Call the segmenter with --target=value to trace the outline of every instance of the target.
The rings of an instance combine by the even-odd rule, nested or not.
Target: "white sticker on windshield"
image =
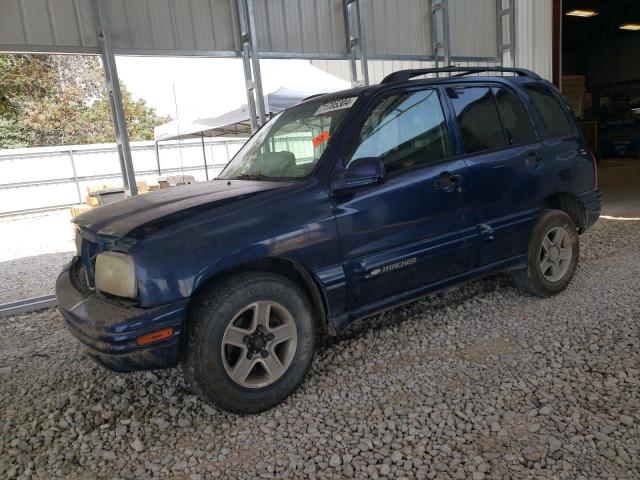
[[[330,102],[322,105],[318,108],[314,114],[315,116],[337,110],[351,108],[356,101],[358,97],[349,97]]]

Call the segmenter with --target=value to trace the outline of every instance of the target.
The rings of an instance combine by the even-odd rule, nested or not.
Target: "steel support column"
[[[157,139],[155,142],[155,155],[157,166],[157,171],[159,177],[161,174],[161,167],[159,149],[159,145]]]
[[[245,83],[252,131],[255,132],[266,120],[266,115],[262,85],[260,66],[260,60],[255,31],[255,24],[252,0],[237,0],[237,8],[241,48],[245,79]]]
[[[369,85],[368,58],[364,20],[361,9],[360,0],[343,0],[343,12],[345,27],[346,47],[350,65],[351,77],[352,86]],[[362,80],[358,78],[357,63],[359,57]]]
[[[509,0],[509,5],[510,15],[509,19],[510,31],[510,52],[511,66],[515,68],[516,66],[516,12],[516,0]]]
[[[515,16],[515,0],[496,0],[497,14],[497,41],[498,55],[501,65],[505,67],[504,55],[508,51],[509,56],[509,67],[516,67],[515,30],[515,25],[516,21]]]
[[[73,151],[71,147],[69,147],[68,154],[69,154],[69,158],[74,178],[74,182],[75,184],[78,197],[78,204],[80,204],[84,203],[83,200],[81,192],[80,185],[78,179],[77,171],[74,158]]]
[[[431,36],[434,58],[434,66],[438,69],[441,57],[445,66],[451,66],[450,44],[449,17],[448,0],[433,0],[431,12]],[[441,28],[438,28],[438,14],[441,19]],[[435,75],[439,77],[438,73]],[[439,36],[439,30],[441,33]]]
[[[102,0],[90,0],[96,25],[98,43],[100,49],[112,117],[124,188],[127,196],[137,195],[137,189],[125,116],[116,64],[112,46],[110,28],[104,5]]]
[[[204,165],[205,171],[206,180],[209,181],[208,167],[207,164],[206,151],[205,147],[204,132],[201,132],[201,144],[202,148]]]

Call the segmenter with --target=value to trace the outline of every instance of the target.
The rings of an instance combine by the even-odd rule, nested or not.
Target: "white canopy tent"
[[[250,107],[247,102],[242,105],[242,96],[246,99],[246,95],[242,89],[227,89],[216,92],[207,91],[209,99],[197,103],[198,107],[192,110],[185,116],[154,128],[158,174],[162,173],[157,142],[201,137],[205,172],[208,181],[209,177],[204,137],[249,137],[252,131],[250,117]],[[311,96],[348,89],[352,86],[346,81],[327,73],[305,61],[289,61],[288,69],[282,65],[275,65],[263,69],[263,87],[268,93],[263,96],[267,118]],[[217,107],[216,96],[224,96],[227,104],[229,95],[236,96],[239,107],[230,110]],[[184,85],[184,92],[194,92],[193,85]],[[194,90],[201,94],[203,90]]]
[[[248,104],[244,104],[238,108],[216,115],[215,113],[181,121],[173,121],[154,127],[155,141],[172,140],[205,136],[209,137],[218,136],[250,136],[251,132],[250,116]],[[277,90],[264,96],[266,113],[270,116],[279,112],[286,108],[296,104],[308,97],[315,94],[308,91],[294,90],[283,86]]]
[[[264,96],[265,112],[269,117],[313,95],[338,91],[350,88],[350,83],[327,73],[305,62],[296,62],[291,69],[274,69],[272,73],[263,68],[264,87],[267,92]],[[192,111],[187,118],[182,118],[154,127],[154,134],[156,142],[161,141],[200,137],[227,136],[241,136],[245,137],[251,134],[250,110],[247,102],[234,109],[223,111],[216,107],[216,101],[202,102],[198,110]],[[219,92],[226,97],[228,94],[245,95],[242,90],[235,92]]]

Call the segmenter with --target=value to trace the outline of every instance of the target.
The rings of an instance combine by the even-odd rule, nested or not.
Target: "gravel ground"
[[[69,208],[60,210],[0,218],[0,278],[2,282],[0,289],[0,304],[54,293],[55,281],[64,264],[70,260],[75,249],[74,235]]]
[[[285,403],[263,414],[243,417],[219,412],[203,404],[186,389],[180,370],[118,375],[92,364],[75,340],[63,329],[60,314],[52,310],[0,320],[0,478],[203,478],[391,478],[482,479],[487,478],[594,479],[640,479],[640,250],[640,222],[603,220],[583,237],[582,262],[576,277],[566,292],[545,301],[526,296],[513,289],[506,274],[476,282],[361,322],[340,339],[329,342],[318,353],[305,383]]]
[[[39,255],[0,262],[0,277],[2,281],[2,289],[0,289],[0,304],[54,293],[56,278],[64,266],[73,256],[76,252],[64,252]]]

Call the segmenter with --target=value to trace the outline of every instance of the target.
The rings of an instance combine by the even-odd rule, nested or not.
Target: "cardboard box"
[[[136,181],[136,183],[139,195],[140,194],[146,193],[150,190],[146,181]]]
[[[82,213],[83,213],[90,210],[92,208],[88,206],[79,205],[81,206],[75,206],[70,208],[72,217],[74,217],[74,218]]]
[[[98,198],[94,197],[90,195],[87,195],[85,203],[89,208],[93,208],[99,206],[99,202]]]
[[[562,93],[565,97],[572,96],[581,96],[587,93],[585,81],[585,77],[577,75],[575,76],[562,76]]]

